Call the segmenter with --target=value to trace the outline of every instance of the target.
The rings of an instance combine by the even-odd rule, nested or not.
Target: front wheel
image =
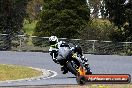
[[[77,76],[76,80],[79,85],[84,85],[86,82],[86,78],[83,76]]]

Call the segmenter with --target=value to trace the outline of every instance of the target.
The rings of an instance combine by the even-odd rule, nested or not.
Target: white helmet
[[[49,39],[50,46],[51,45],[53,45],[57,43],[58,42],[58,38],[55,36],[51,36]]]

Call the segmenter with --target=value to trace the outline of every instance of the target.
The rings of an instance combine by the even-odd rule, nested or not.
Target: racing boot
[[[88,63],[85,63],[84,66],[86,70],[86,74],[92,74],[91,70]]]
[[[88,61],[88,59],[83,56],[81,56],[82,63],[83,61],[84,63]]]
[[[87,64],[88,60],[88,59],[83,56],[81,56],[82,64],[84,65],[86,72],[86,74],[92,74],[92,73],[90,69],[88,62]]]
[[[68,69],[67,71],[66,67],[62,66],[61,69],[62,73],[64,74],[68,73]]]

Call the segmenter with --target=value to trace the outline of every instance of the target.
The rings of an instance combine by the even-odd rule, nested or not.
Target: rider
[[[86,67],[87,73],[88,74],[92,74],[91,70],[90,72],[89,64],[87,63],[88,59],[83,56],[81,47],[77,46],[74,47],[70,47],[66,42],[62,41],[58,42],[58,38],[55,36],[51,36],[49,39],[50,47],[49,52],[51,52],[50,55],[51,55],[54,62],[59,64],[58,60],[62,58],[66,58],[69,54],[70,51],[71,53],[71,51],[75,53],[76,53],[81,56],[82,64],[83,62],[85,69]],[[64,65],[62,64],[60,65],[62,66],[61,69],[63,72],[63,74],[65,74],[69,71],[67,70],[66,70]]]

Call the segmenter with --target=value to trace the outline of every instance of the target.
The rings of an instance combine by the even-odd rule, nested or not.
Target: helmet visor
[[[51,41],[49,42],[51,46],[52,45],[56,44],[56,41]]]

